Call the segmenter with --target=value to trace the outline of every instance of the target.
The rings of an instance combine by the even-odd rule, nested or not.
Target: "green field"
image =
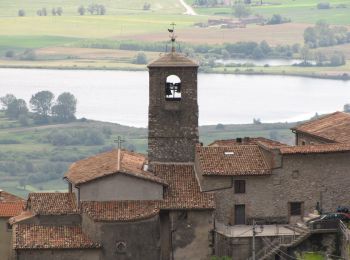
[[[335,24],[350,25],[350,0],[332,0],[328,1],[316,0],[270,0],[262,2],[269,3],[262,6],[252,6],[252,13],[262,15],[266,17],[270,17],[274,14],[281,14],[281,15],[292,19],[292,22],[299,23],[314,23],[320,20],[324,20],[331,24]],[[232,15],[232,8],[226,7],[203,8],[199,7],[194,9],[200,14],[209,15]],[[333,8],[325,10],[321,10],[317,9],[317,4],[323,2],[329,2]],[[336,5],[345,4],[347,8],[336,8]],[[195,1],[187,0],[188,3],[192,3]]]
[[[28,192],[37,191],[48,191],[65,190],[67,186],[62,179],[64,173],[72,162],[113,148],[115,139],[120,136],[127,142],[123,144],[126,149],[132,149],[138,152],[146,153],[147,149],[147,130],[144,128],[129,127],[116,124],[91,121],[79,121],[67,124],[50,125],[21,127],[19,123],[15,120],[9,120],[5,117],[3,112],[0,112],[0,188],[25,197]],[[277,123],[273,124],[265,124],[255,125],[251,124],[241,125],[227,125],[218,129],[217,126],[201,126],[199,130],[200,132],[200,140],[207,145],[215,140],[249,136],[261,136],[269,138],[276,138],[281,141],[289,143],[293,143],[293,135],[289,129],[295,125],[292,123]],[[100,133],[103,138],[103,144],[95,145],[54,145],[48,141],[48,136],[55,131],[62,133],[77,132],[92,129]],[[36,180],[34,176],[41,176]]]
[[[82,5],[87,7],[91,4],[102,4],[106,7],[107,15],[131,14],[148,12],[149,13],[157,12],[168,13],[183,13],[185,10],[178,1],[164,0],[149,0],[145,1],[135,0],[130,0],[126,2],[121,0],[112,0],[114,1],[106,0],[93,1],[79,0],[63,0],[59,1],[39,0],[34,0],[30,1],[26,0],[2,0],[0,3],[0,16],[8,17],[9,16],[17,16],[18,10],[21,9],[25,10],[27,16],[36,16],[36,10],[46,7],[50,16],[52,8],[59,7],[63,7],[63,15],[73,16],[74,15],[78,15],[77,8]],[[145,2],[150,3],[151,5],[150,11],[142,11]]]

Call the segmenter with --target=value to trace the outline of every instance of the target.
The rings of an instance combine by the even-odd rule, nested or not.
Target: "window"
[[[300,202],[291,202],[290,205],[290,215],[293,216],[298,216],[302,215],[302,203]]]
[[[239,193],[245,193],[245,180],[235,180],[234,183],[234,191],[236,194]]]
[[[168,101],[177,101],[181,100],[181,81],[179,77],[175,75],[171,75],[167,77],[165,87],[165,99]]]

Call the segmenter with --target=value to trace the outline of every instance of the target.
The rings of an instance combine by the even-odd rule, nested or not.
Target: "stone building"
[[[54,259],[177,259],[209,259],[213,252],[214,206],[213,194],[200,191],[194,169],[195,148],[198,140],[197,63],[173,51],[149,64],[150,82],[149,126],[149,156],[118,149],[104,153],[73,163],[64,178],[68,184],[69,193],[33,193],[29,194],[25,209],[20,215],[9,220],[13,227],[13,246],[15,259],[47,259],[49,255]]]
[[[295,134],[296,145],[316,144],[333,143],[350,143],[350,114],[343,112],[337,112],[321,117],[316,120],[310,121],[291,129]]]
[[[296,146],[291,146],[262,138],[238,138],[234,140],[219,140],[206,147],[197,146],[195,165],[196,176],[200,184],[201,191],[210,191],[215,193],[215,202],[216,206],[215,215],[216,226],[222,225],[232,230],[238,229],[241,225],[252,225],[253,220],[265,225],[274,224],[290,225],[297,222],[302,223],[305,217],[312,213],[317,209],[323,212],[334,212],[339,205],[347,205],[350,200],[350,195],[347,191],[350,183],[350,145],[347,141],[350,132],[349,115],[341,112],[337,112],[330,115],[301,125],[293,129],[299,139]],[[248,259],[251,255],[251,235],[243,237],[232,236],[232,232],[227,235],[221,233],[216,236],[215,252],[219,255],[232,254],[233,259]],[[257,250],[264,246],[257,241]]]
[[[0,189],[0,253],[0,260],[9,260],[11,255],[10,244],[11,246],[11,238],[12,232],[11,227],[8,223],[9,218],[20,214],[23,209],[24,204],[24,200],[19,197],[4,191]]]

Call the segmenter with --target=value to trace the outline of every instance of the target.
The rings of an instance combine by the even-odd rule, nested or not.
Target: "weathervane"
[[[175,52],[175,41],[177,36],[175,34],[175,25],[176,25],[173,21],[170,25],[173,27],[168,29],[168,30],[170,34],[170,36],[169,36],[171,40],[172,44],[172,52]]]
[[[114,139],[114,143],[117,143],[118,145],[118,149],[121,149],[122,143],[123,143],[126,141],[124,140],[119,136],[118,137],[115,141]]]

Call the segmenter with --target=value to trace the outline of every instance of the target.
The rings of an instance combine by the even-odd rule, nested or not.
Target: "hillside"
[[[147,146],[147,129],[130,127],[112,123],[82,120],[66,124],[61,124],[23,127],[16,121],[9,121],[1,111],[0,116],[0,188],[22,196],[32,191],[57,190],[66,189],[66,185],[61,178],[71,163],[80,159],[114,148],[116,139],[120,136],[125,140],[122,147],[146,154]],[[218,139],[224,139],[249,136],[261,136],[278,140],[289,143],[293,143],[293,136],[289,129],[295,124],[291,123],[277,123],[275,124],[262,124],[202,126],[200,128],[200,140],[206,144]]]
[[[223,5],[208,5],[198,6],[195,0],[186,1],[200,15],[185,15],[185,9],[181,1],[157,0],[146,1],[132,0],[126,4],[119,0],[115,1],[99,0],[94,6],[104,6],[104,14],[89,13],[91,2],[80,0],[54,2],[45,0],[22,1],[18,0],[12,1],[6,0],[0,2],[0,67],[11,67],[69,69],[113,69],[140,70],[145,69],[145,62],[134,62],[139,52],[144,52],[148,61],[166,50],[167,32],[171,22],[175,22],[178,37],[180,44],[178,49],[194,57],[205,65],[211,64],[216,59],[227,58],[226,49],[219,45],[243,42],[253,42],[258,43],[265,41],[272,47],[278,49],[265,58],[303,58],[300,49],[304,42],[303,35],[306,28],[313,25],[321,19],[331,25],[350,25],[349,18],[350,0],[339,0],[331,1],[330,9],[318,9],[316,5],[321,2],[317,0],[298,1],[280,0],[263,1],[263,5],[259,5],[259,1],[253,1],[249,6],[252,15],[260,15],[268,21],[275,13],[292,21],[287,23],[270,25],[264,25],[254,22],[238,28],[227,28],[220,25],[207,26],[209,20],[234,19],[232,7]],[[345,74],[349,74],[350,43],[322,48],[312,49],[310,56],[321,51],[329,59],[336,50],[342,52],[348,61],[345,65],[334,67],[325,66],[311,67],[304,73],[290,66],[271,69],[260,66],[256,68],[249,66],[249,71],[253,73],[301,75],[327,77],[327,75],[335,75],[340,77]],[[212,71],[209,67],[205,71],[224,73],[246,73],[246,72],[221,66]],[[236,58],[241,56],[251,58],[252,50],[242,53],[230,52],[228,56]],[[52,15],[52,9],[63,8],[61,15]],[[82,5],[85,11],[84,15],[79,15],[78,10]],[[19,9],[24,11],[23,18],[18,15]],[[297,50],[291,51],[292,46],[299,46]],[[45,9],[46,16],[40,14]],[[150,47],[151,42],[156,46]]]

